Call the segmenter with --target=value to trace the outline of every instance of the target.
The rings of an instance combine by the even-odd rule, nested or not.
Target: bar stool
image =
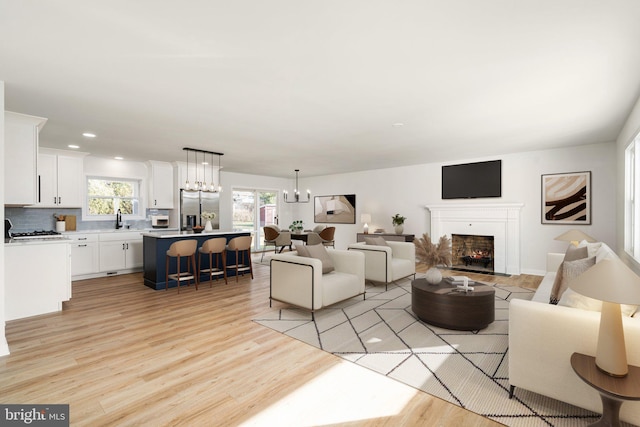
[[[189,240],[182,240],[172,243],[166,253],[166,284],[165,289],[168,290],[168,285],[169,279],[173,279],[177,281],[178,293],[180,292],[180,282],[186,280],[188,285],[188,280],[194,280],[197,291],[198,287],[198,279],[196,275],[197,270],[196,267],[195,254],[197,247],[198,241],[194,239]],[[177,258],[177,263],[176,274],[169,274],[169,268],[170,258]],[[187,272],[181,271],[181,257],[188,257],[187,262]],[[193,266],[193,273],[191,273],[191,266]],[[190,267],[189,261],[192,262]]]
[[[230,240],[226,248],[226,252],[235,252],[235,264],[230,265],[227,267],[235,268],[236,280],[238,282],[238,276],[241,271],[243,274],[248,270],[251,274],[251,278],[253,279],[252,265],[251,260],[251,246],[252,236],[238,236]],[[246,255],[248,261],[244,259]],[[242,260],[239,258],[242,257]]]
[[[221,237],[219,238],[212,238],[205,241],[199,249],[198,262],[199,266],[198,271],[198,278],[204,273],[209,273],[209,277],[210,287],[212,287],[212,280],[214,275],[217,277],[222,275],[224,279],[227,284],[226,262],[226,254],[225,250],[226,246],[226,237]],[[209,259],[209,268],[202,269],[202,255],[208,255]],[[213,260],[215,254],[215,268],[213,265]],[[221,267],[219,261],[221,260]]]

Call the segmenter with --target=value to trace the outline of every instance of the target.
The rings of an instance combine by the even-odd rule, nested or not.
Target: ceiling
[[[72,143],[95,156],[120,156],[130,160],[187,160],[183,147],[223,152],[222,165],[228,171],[287,177],[298,167],[301,177],[433,162],[445,162],[533,150],[614,141],[640,94],[640,1],[634,0],[353,0],[253,0],[127,1],[89,2],[85,0],[0,0],[0,80],[5,82],[5,109],[49,118],[40,136],[40,146],[66,149]],[[97,134],[93,140],[82,136],[83,131]]]

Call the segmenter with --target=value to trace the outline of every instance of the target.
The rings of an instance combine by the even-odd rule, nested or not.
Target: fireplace
[[[452,269],[487,273],[494,273],[494,236],[458,234],[452,234],[451,238],[452,246]]]
[[[495,274],[520,274],[520,211],[524,205],[517,203],[448,203],[444,204],[427,206],[430,219],[430,234],[435,240],[444,235],[451,237],[455,234],[462,235],[487,236],[493,236],[493,242],[492,267]],[[477,266],[484,267],[480,263],[476,262]]]

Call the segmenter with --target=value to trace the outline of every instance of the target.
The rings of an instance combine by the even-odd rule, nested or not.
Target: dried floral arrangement
[[[414,243],[416,247],[416,257],[420,263],[426,264],[428,268],[434,267],[438,265],[450,266],[452,257],[451,248],[451,240],[446,236],[441,236],[437,244],[433,244],[428,233],[424,233],[422,237],[414,240]]]

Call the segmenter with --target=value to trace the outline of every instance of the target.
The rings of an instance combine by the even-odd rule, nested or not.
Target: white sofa
[[[365,256],[365,278],[372,281],[381,282],[387,284],[394,281],[408,276],[415,275],[416,271],[415,244],[410,242],[387,241],[385,246],[362,243],[356,243],[348,245],[348,250],[362,252]]]
[[[595,355],[600,319],[600,312],[565,306],[548,304],[557,271],[565,255],[549,253],[547,257],[547,272],[531,301],[515,299],[510,301],[509,324],[509,380],[511,388],[510,393],[518,395],[517,388],[522,388],[602,414],[602,405],[598,392],[580,379],[573,370],[570,363],[571,354],[577,352],[589,355]],[[628,361],[630,365],[640,366],[640,312],[636,311],[633,317],[623,316],[623,323]],[[622,405],[620,419],[640,426],[640,402],[626,402]],[[594,253],[598,262],[606,257],[617,256],[604,242]]]
[[[274,255],[271,260],[270,285],[270,301],[277,301],[308,309],[313,312],[322,308],[353,297],[365,294],[365,280],[364,275],[365,265],[364,254],[343,250],[327,249],[328,254],[334,266],[335,270],[325,274],[322,273],[322,263],[320,259],[299,256],[297,251]]]

